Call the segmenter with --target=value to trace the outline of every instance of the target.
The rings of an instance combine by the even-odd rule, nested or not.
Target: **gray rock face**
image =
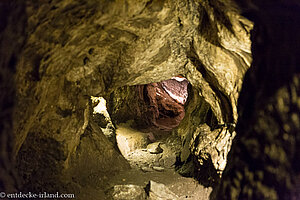
[[[159,183],[157,183],[154,181],[150,181],[146,187],[149,191],[149,200],[178,200],[179,198],[169,189],[163,184]]]
[[[210,157],[214,166],[218,171],[221,176],[223,170],[224,170],[227,163],[227,155],[230,149],[232,141],[236,133],[235,132],[229,133],[229,131],[225,128],[216,129],[213,131],[210,130],[210,127],[205,124],[200,125],[193,135],[190,139],[188,144],[187,139],[183,151],[181,155],[181,160],[186,160],[189,155],[189,151],[191,152],[198,157],[201,165]],[[197,141],[201,141],[199,145]]]
[[[126,158],[130,155],[129,154],[137,149],[141,149],[145,148],[147,144],[146,135],[129,127],[128,125],[122,124],[117,127],[116,134],[117,134],[116,138],[118,147],[123,156]]]

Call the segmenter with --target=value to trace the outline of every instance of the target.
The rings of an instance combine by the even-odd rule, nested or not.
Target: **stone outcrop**
[[[188,82],[186,78],[180,77],[176,76],[178,77],[173,77],[172,79],[160,82],[162,83],[162,85],[163,89],[177,102],[183,105],[186,103],[188,96],[188,92],[187,88],[188,86]]]
[[[143,133],[135,130],[130,127],[129,125],[125,124],[119,124],[116,131],[116,138],[118,147],[120,151],[125,158],[127,158],[128,154],[136,150],[137,149],[144,149],[147,145],[147,138],[146,134]]]
[[[299,101],[300,93],[299,87],[300,75],[300,61],[299,57],[300,47],[300,4],[295,1],[279,1],[270,3],[269,1],[251,1],[252,5],[247,1],[239,1],[247,17],[254,21],[254,28],[251,35],[253,59],[252,65],[245,77],[239,101],[239,118],[236,130],[237,134],[232,146],[232,150],[229,155],[229,161],[224,173],[221,183],[214,192],[214,199],[299,199],[300,148],[299,150],[300,140],[299,133],[300,125],[299,121],[300,107]]]
[[[172,199],[176,200],[180,198],[179,197],[171,191],[165,185],[160,183],[156,183],[155,181],[150,181],[146,187],[146,192],[148,189],[149,196],[149,200],[162,199]]]
[[[114,186],[112,194],[113,198],[113,200],[133,200],[131,199],[140,200],[145,200],[146,198],[146,194],[144,188],[140,186],[134,185],[118,185]]]

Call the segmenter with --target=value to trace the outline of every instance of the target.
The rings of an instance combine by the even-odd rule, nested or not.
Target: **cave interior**
[[[0,198],[70,199],[121,200],[131,199],[144,200],[188,199],[192,200],[253,199],[292,200],[300,199],[300,6],[299,0],[260,1],[256,0],[191,0],[183,1],[161,0],[46,0],[0,0],[0,7],[0,115]]]

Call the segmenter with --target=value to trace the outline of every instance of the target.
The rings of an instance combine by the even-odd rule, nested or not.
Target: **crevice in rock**
[[[235,123],[234,121],[233,114],[233,110],[231,102],[228,96],[223,93],[223,91],[219,88],[222,88],[219,84],[217,79],[212,76],[210,72],[206,69],[197,54],[194,47],[194,45],[192,42],[190,51],[188,57],[191,61],[196,67],[202,75],[203,77],[209,85],[210,87],[217,96],[220,103],[222,110],[223,119],[225,123]]]

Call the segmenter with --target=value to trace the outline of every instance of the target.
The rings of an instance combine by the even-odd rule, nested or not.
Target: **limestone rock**
[[[97,123],[101,128],[105,128],[106,127],[108,122],[106,120],[105,116],[101,114],[94,114],[93,117],[95,121],[96,123],[97,121]]]
[[[300,7],[298,2],[290,1],[280,1],[272,3],[272,7],[266,1],[250,1],[239,1],[245,10],[253,10],[246,15],[253,20],[255,25],[252,34],[252,42],[253,64],[245,76],[243,85],[238,104],[239,117],[236,129],[237,135],[233,142],[232,149],[229,155],[229,161],[220,184],[214,191],[215,199],[247,199],[299,199],[299,189],[297,192],[297,181],[299,184],[300,164],[300,139],[299,135],[300,125],[300,106],[299,102],[300,96],[300,70],[299,66],[300,60],[299,54],[300,50],[300,29],[299,25],[300,17]],[[269,56],[261,56],[262,52]]]
[[[146,173],[147,172],[152,172],[154,170],[152,168],[148,167],[142,167],[141,170]]]
[[[163,152],[163,150],[160,145],[162,144],[159,142],[155,142],[147,145],[147,150],[152,154],[158,154]]]
[[[163,163],[163,166],[167,168],[173,168],[175,164],[176,160],[176,156],[175,154],[171,154],[167,155],[164,154],[164,157],[161,159]]]
[[[163,152],[157,154],[151,153],[145,148],[141,149],[137,149],[126,156],[126,158],[130,164],[132,168],[136,168],[140,169],[144,172],[147,172],[155,170],[156,171],[162,171],[166,168],[167,169],[174,169],[175,164],[176,160],[176,156],[180,151],[180,141],[176,143],[177,142],[172,142],[170,141],[177,140],[181,140],[177,137],[171,136],[167,136],[169,137],[163,140],[160,140],[161,144],[161,148],[163,149]]]
[[[164,184],[155,182],[151,180],[146,187],[146,190],[149,190],[149,200],[175,200],[179,199],[177,195],[172,192],[169,188],[167,188]]]
[[[164,171],[164,168],[163,167],[153,166],[153,169],[157,171]]]
[[[97,126],[93,121],[88,126],[84,134],[81,138],[80,143],[77,148],[75,153],[70,156],[68,165],[68,170],[65,176],[74,183],[82,186],[79,193],[85,193],[85,188],[88,187],[95,188],[95,185],[102,186],[97,189],[101,190],[105,189],[107,180],[109,174],[113,174],[117,173],[121,170],[127,170],[131,167],[129,165],[122,155],[117,151],[116,151],[114,146],[101,131],[101,128]]]
[[[213,165],[220,175],[225,168],[227,162],[227,155],[230,150],[232,140],[235,136],[235,132],[232,133],[232,136],[229,132],[226,128],[215,129],[214,131],[210,131],[209,127],[205,123],[204,125],[199,126],[192,137],[191,141],[189,141],[190,145],[189,146],[190,151],[195,155],[200,158],[199,162],[202,163],[201,159],[207,159],[206,155],[210,155]]]
[[[129,154],[137,149],[141,149],[145,148],[147,142],[147,138],[145,134],[131,128],[127,125],[123,124],[118,126],[116,132],[116,136],[117,144],[123,156],[127,157]]]
[[[146,198],[146,194],[144,189],[142,186],[132,185],[115,185],[113,189],[113,193],[112,196],[113,200],[145,200]]]

